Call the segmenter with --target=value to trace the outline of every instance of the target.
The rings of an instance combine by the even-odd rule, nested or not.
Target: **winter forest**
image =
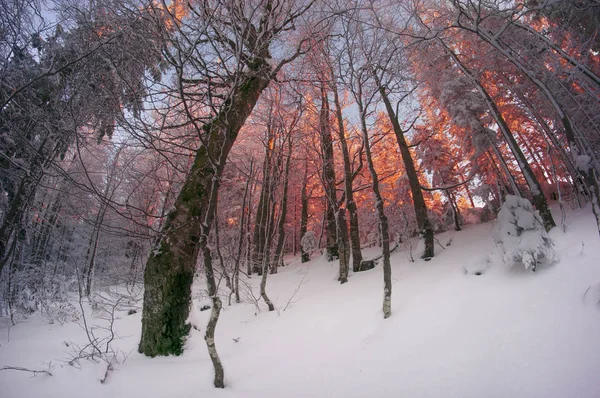
[[[600,397],[600,327],[600,1],[589,0],[0,0],[0,395],[4,397],[394,397]]]

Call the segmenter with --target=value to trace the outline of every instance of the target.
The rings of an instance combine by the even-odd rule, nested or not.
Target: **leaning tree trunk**
[[[211,213],[207,209],[211,195],[217,195],[212,184],[220,178],[228,154],[242,126],[252,111],[261,93],[269,85],[271,68],[264,60],[252,71],[240,77],[241,82],[234,90],[217,116],[203,127],[206,145],[201,145],[197,151],[192,167],[174,204],[174,210],[169,213],[163,230],[147,262],[144,277],[145,286],[142,323],[142,331],[139,351],[149,356],[179,354],[183,353],[183,344],[190,327],[186,322],[189,312],[191,297],[191,288],[199,246],[201,229],[210,229]],[[216,170],[210,158],[220,155],[222,162]]]
[[[337,209],[337,200],[335,182],[335,174],[333,148],[333,144],[329,119],[329,102],[324,85],[321,88],[321,106],[319,123],[321,146],[323,161],[323,182],[326,199],[326,206],[325,210],[326,222],[326,253],[327,261],[332,261],[338,257],[338,251],[336,234],[337,230],[335,216]]]
[[[379,179],[373,161],[370,146],[365,114],[365,110],[362,101],[362,86],[359,80],[358,89],[358,93],[356,94],[364,146],[369,171],[370,171],[372,182],[372,189],[376,199],[376,208],[379,222],[382,244],[383,265],[384,287],[383,314],[385,319],[391,316],[391,298],[392,292],[391,269],[390,255],[389,232],[389,226],[387,217],[384,210],[384,203],[379,186]]]
[[[399,123],[393,107],[388,96],[384,86],[380,84],[379,78],[375,76],[379,88],[379,92],[384,103],[398,143],[410,186],[419,232],[424,239],[425,245],[425,249],[422,258],[426,260],[431,259],[434,255],[434,234],[433,227],[429,219],[427,209],[418,177],[415,165],[411,155],[410,150],[405,138],[404,133]]]
[[[575,190],[580,185],[579,178],[580,177],[579,173],[573,163],[573,160],[568,155],[563,146],[559,141],[537,109],[518,89],[510,88],[511,92],[516,95],[529,111],[537,123],[545,133],[546,136],[552,145],[558,153],[563,164],[570,176]],[[503,75],[505,81],[510,84],[510,81]],[[587,186],[582,186],[587,190]]]
[[[495,142],[491,142],[490,145],[498,161],[501,166],[503,173],[498,168],[496,162],[494,162],[493,157],[490,152],[486,152],[489,163],[494,169],[498,178],[502,183],[504,189],[512,194],[517,196],[522,197],[522,194],[516,182],[514,177],[509,168],[505,160]],[[508,181],[508,183],[501,177],[504,175]]]
[[[534,85],[539,88],[541,92],[548,100],[556,112],[564,128],[573,161],[582,175],[584,182],[587,186],[590,193],[590,199],[592,203],[592,209],[595,216],[599,234],[600,232],[600,186],[597,178],[596,173],[600,172],[600,165],[594,161],[596,155],[583,145],[576,137],[575,129],[569,116],[565,111],[555,96],[544,82],[537,76],[536,72],[523,63],[516,53],[509,48],[505,47],[499,40],[499,36],[493,35],[486,31],[478,29],[475,33],[484,41],[494,48],[527,76]],[[587,163],[578,165],[578,157],[582,155],[586,155],[590,157],[592,161]]]
[[[353,195],[353,181],[356,174],[352,172],[349,152],[346,140],[343,116],[337,86],[334,80],[331,85],[334,97],[334,102],[338,127],[338,134],[342,151],[342,155],[344,167],[344,188],[346,207],[348,211],[350,226],[350,237],[352,257],[353,272],[359,271],[362,260],[362,255],[360,245],[360,235],[357,208]]]

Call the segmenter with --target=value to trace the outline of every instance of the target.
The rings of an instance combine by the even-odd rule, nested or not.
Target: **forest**
[[[583,299],[600,302],[600,236],[600,1],[587,0],[0,0],[0,320],[8,345],[34,318],[51,327],[79,324],[78,337],[62,338],[70,353],[66,367],[100,366],[100,385],[118,377],[118,366],[144,360],[147,367],[166,356],[189,358],[188,350],[205,343],[192,358],[211,366],[189,377],[207,379],[218,389],[235,385],[245,373],[226,378],[227,362],[220,355],[221,332],[238,348],[243,342],[228,316],[239,311],[262,323],[271,312],[282,318],[303,303],[297,299],[318,277],[322,292],[349,291],[379,329],[398,321],[410,301],[407,271],[426,273],[431,280],[448,277],[438,268],[447,263],[481,282],[496,263],[521,269],[536,284],[555,277],[573,251],[590,264],[577,280],[561,275],[564,284],[574,283]],[[53,368],[0,359],[0,384],[9,383],[9,375],[51,377]],[[341,298],[325,296],[296,318],[297,324],[326,321]],[[502,396],[598,396],[600,392],[586,376],[583,390],[562,395],[514,394],[487,386]],[[128,319],[133,348],[129,354],[118,348],[117,324]],[[581,329],[600,331],[597,311],[587,325]],[[484,238],[491,242],[485,250],[468,244]],[[261,363],[263,370],[254,377],[268,377],[270,365]],[[268,341],[274,337],[266,330],[256,339]],[[600,350],[597,334],[588,349]],[[445,396],[442,389],[422,396]],[[308,277],[319,266],[324,275]],[[288,279],[306,269],[303,278]],[[287,282],[291,293],[279,293]],[[522,281],[501,280],[521,287]],[[22,389],[13,396],[29,396]],[[282,340],[287,332],[274,332]]]

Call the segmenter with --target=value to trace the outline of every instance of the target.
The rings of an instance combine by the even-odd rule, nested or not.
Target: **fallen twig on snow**
[[[9,370],[22,371],[27,372],[34,373],[34,376],[37,376],[37,374],[46,374],[53,377],[52,373],[46,370],[37,370],[20,367],[10,366],[4,366],[0,368],[0,371],[5,370]]]

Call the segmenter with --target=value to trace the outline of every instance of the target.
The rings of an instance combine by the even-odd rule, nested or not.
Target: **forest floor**
[[[476,225],[438,235],[437,255],[433,260],[410,262],[405,251],[392,255],[393,289],[392,318],[382,319],[382,267],[351,275],[347,284],[337,283],[337,264],[317,258],[305,265],[294,259],[276,275],[269,275],[267,291],[278,310],[269,313],[261,302],[259,312],[246,288],[242,295],[247,303],[225,305],[217,329],[216,344],[226,371],[226,388],[218,391],[212,387],[212,367],[202,335],[210,311],[198,311],[207,301],[201,298],[204,280],[197,281],[191,320],[201,331],[191,330],[185,353],[179,357],[146,358],[137,352],[141,323],[141,310],[132,315],[118,310],[114,328],[118,335],[111,346],[128,356],[126,362],[116,365],[102,384],[107,364],[84,360],[68,365],[75,345],[85,346],[86,335],[79,322],[49,324],[42,315],[34,315],[9,328],[9,319],[0,318],[0,365],[49,370],[53,376],[10,370],[0,371],[0,396],[4,398],[73,397],[161,398],[254,397],[461,397],[557,397],[600,398],[600,240],[590,208],[568,213],[566,234],[558,227],[549,233],[555,242],[560,262],[539,268],[535,273],[516,267],[494,266],[479,276],[474,274],[481,259],[495,250],[491,232],[493,224]],[[103,321],[88,315],[88,322],[103,325]],[[377,249],[368,249],[367,256],[377,256]],[[247,281],[258,286],[258,276]]]

